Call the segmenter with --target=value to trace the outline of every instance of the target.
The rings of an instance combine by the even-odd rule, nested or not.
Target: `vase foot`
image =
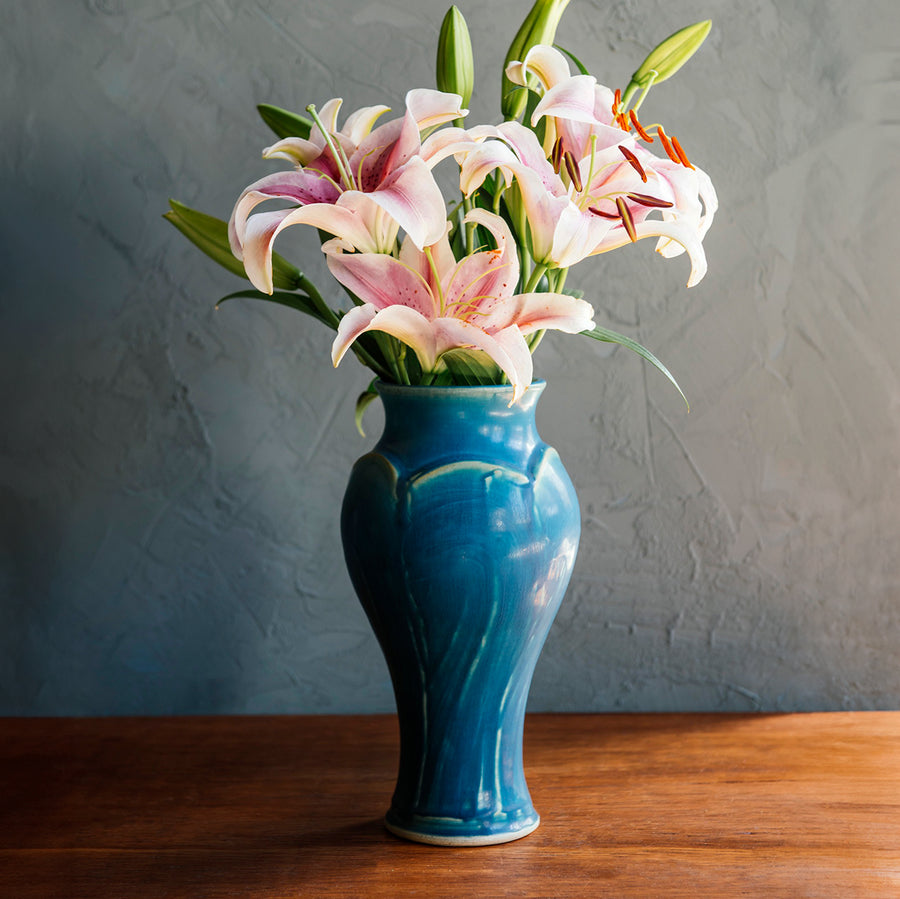
[[[411,841],[433,845],[456,847],[470,847],[494,845],[510,842],[526,837],[537,829],[540,823],[540,817],[536,812],[524,819],[515,821],[511,826],[479,825],[474,822],[454,821],[450,819],[416,817],[414,821],[399,823],[390,811],[384,821],[386,829],[395,835]]]

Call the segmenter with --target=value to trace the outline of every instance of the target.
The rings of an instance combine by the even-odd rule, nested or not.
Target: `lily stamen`
[[[619,211],[619,216],[629,237],[632,242],[637,242],[637,235],[633,218],[631,212],[622,196],[616,198],[616,205]]]
[[[622,145],[618,145],[618,148],[626,159],[640,176],[643,182],[646,183],[648,179],[646,173],[634,153]]]
[[[551,160],[555,174],[559,174],[561,170],[563,155],[563,142],[561,136],[556,139],[552,149]]]
[[[626,194],[627,198],[641,205],[652,208],[670,208],[674,206],[674,203],[647,195],[631,192]]]
[[[673,136],[671,140],[676,153],[679,157],[679,161],[687,168],[694,169],[694,167],[690,162],[686,154],[682,148],[677,138]]]
[[[565,162],[565,166],[576,192],[581,193],[583,186],[580,174],[578,163],[571,151],[565,151],[563,158]]]
[[[601,217],[609,219],[619,219],[621,216],[617,213],[607,212],[595,206],[592,206],[587,210]]]
[[[662,125],[657,125],[657,133],[660,139],[664,149],[669,158],[674,162],[681,163],[682,161],[674,149],[670,140],[664,130]]]
[[[640,122],[634,110],[633,109],[628,112],[630,121],[641,138],[648,143],[652,143],[654,139],[645,129]]]

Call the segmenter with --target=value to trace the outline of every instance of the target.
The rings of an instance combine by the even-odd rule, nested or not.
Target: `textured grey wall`
[[[349,465],[369,445],[352,428],[353,401],[367,374],[349,363],[330,371],[327,332],[286,310],[233,303],[215,314],[212,303],[239,283],[198,255],[160,217],[169,196],[225,216],[241,187],[272,168],[258,157],[270,137],[253,110],[263,100],[297,109],[342,94],[349,109],[382,101],[399,106],[409,86],[432,86],[433,45],[446,0],[286,0],[171,2],[37,0],[0,4],[0,141],[2,292],[0,343],[0,714],[376,711],[393,707],[387,673],[343,570],[336,517]],[[662,118],[715,180],[723,207],[706,243],[711,273],[689,292],[685,259],[663,262],[645,243],[583,265],[569,276],[596,303],[600,322],[633,335],[667,361],[693,402],[690,416],[660,376],[625,352],[554,334],[540,347],[538,372],[550,382],[538,418],[545,438],[561,451],[582,498],[585,531],[573,583],[535,676],[533,709],[790,709],[900,707],[900,392],[897,209],[900,198],[900,3],[691,0],[677,3],[573,0],[558,37],[607,84],[621,85],[652,44],[685,23],[712,16],[713,36],[681,76],[651,94],[644,119]],[[459,2],[472,27],[481,79],[472,119],[495,119],[499,59],[528,2]],[[312,236],[286,235],[280,246],[327,284]]]

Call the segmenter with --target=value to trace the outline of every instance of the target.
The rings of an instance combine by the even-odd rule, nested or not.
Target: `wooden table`
[[[389,835],[379,823],[393,788],[398,731],[394,717],[239,717],[111,719],[0,719],[0,897],[7,899],[282,897],[650,897],[900,897],[900,711],[787,715],[534,715],[526,725],[526,765],[532,796],[544,819],[538,831],[524,840],[489,848],[451,849],[406,843]]]

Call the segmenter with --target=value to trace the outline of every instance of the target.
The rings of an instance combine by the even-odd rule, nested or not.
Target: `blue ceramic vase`
[[[518,839],[533,831],[539,823],[523,774],[522,743],[525,706],[534,668],[570,577],[580,536],[580,516],[575,491],[556,451],[542,442],[535,427],[535,407],[545,384],[537,382],[511,407],[512,387],[409,387],[381,384],[377,387],[385,408],[384,432],[374,449],[354,465],[342,510],[342,538],[349,574],[388,663],[397,704],[401,744],[398,780],[386,824],[393,833],[416,841],[445,845],[485,845]]]

